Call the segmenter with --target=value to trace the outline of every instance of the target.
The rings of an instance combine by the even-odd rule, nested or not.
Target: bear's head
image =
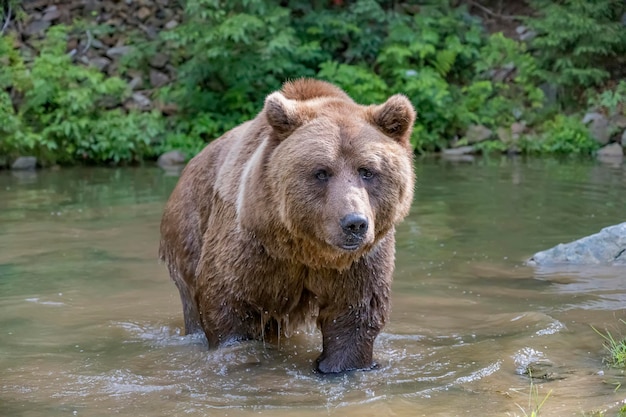
[[[268,211],[260,222],[273,230],[284,230],[274,235],[261,233],[272,238],[266,244],[287,250],[310,266],[344,268],[371,248],[392,230],[394,226],[407,215],[413,198],[414,179],[412,151],[409,141],[415,118],[415,111],[407,98],[401,95],[393,95],[384,104],[369,106],[358,105],[339,89],[324,82],[309,80],[300,80],[285,85],[282,91],[273,93],[266,98],[263,112],[268,125],[268,138],[258,162],[262,167],[254,172],[259,176],[256,186],[265,188],[263,209],[256,203],[257,208]]]

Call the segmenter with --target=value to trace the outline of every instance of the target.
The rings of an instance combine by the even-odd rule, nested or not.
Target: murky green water
[[[536,372],[547,377],[537,386],[539,403],[552,389],[540,416],[579,416],[608,408],[606,416],[617,415],[618,403],[626,397],[623,374],[604,367],[602,341],[590,326],[626,333],[626,327],[618,320],[626,318],[626,269],[594,268],[565,271],[537,271],[523,265],[523,260],[536,251],[598,231],[603,227],[626,220],[626,170],[592,163],[566,163],[501,159],[464,164],[423,160],[417,164],[418,185],[413,212],[398,231],[398,247],[391,322],[377,341],[375,352],[380,369],[331,377],[312,374],[312,363],[322,346],[319,334],[301,334],[281,341],[280,347],[256,342],[208,352],[201,338],[180,336],[182,317],[177,290],[156,258],[160,212],[177,179],[155,168],[127,169],[72,169],[22,174],[0,171],[0,416],[269,416],[499,416],[528,414],[529,379],[522,374],[529,363],[539,363]]]

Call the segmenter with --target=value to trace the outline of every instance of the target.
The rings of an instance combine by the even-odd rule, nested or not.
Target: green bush
[[[585,87],[596,85],[606,80],[613,72],[620,71],[626,63],[625,55],[626,49],[626,31],[621,20],[626,10],[626,3],[622,0],[567,0],[561,1],[535,0],[530,3],[539,13],[538,17],[527,18],[527,25],[538,34],[530,44],[539,61],[540,75],[546,81],[558,87],[564,100],[575,100]]]
[[[0,128],[5,138],[0,148],[1,153],[11,156],[26,153],[37,155],[42,163],[73,163],[81,160],[98,163],[109,162],[130,162],[152,155],[152,142],[162,134],[164,126],[159,113],[126,113],[118,109],[109,109],[120,104],[128,95],[126,83],[118,77],[106,77],[96,69],[74,64],[69,56],[65,53],[67,30],[65,26],[59,25],[51,28],[41,46],[39,54],[28,67],[13,46],[11,37],[0,37],[0,54],[4,61],[0,69]],[[19,100],[12,100],[9,91],[15,96],[19,96]],[[15,101],[20,104],[14,109]]]
[[[543,124],[541,132],[537,138],[527,137],[521,139],[520,143],[522,150],[526,153],[554,154],[559,155],[589,155],[595,152],[600,146],[598,142],[592,138],[587,127],[582,123],[578,117],[572,116],[557,115],[554,119],[550,120]]]
[[[180,149],[192,156],[227,130],[257,114],[267,94],[279,88],[285,80],[303,77],[316,77],[338,84],[360,104],[380,103],[393,93],[405,93],[419,113],[411,142],[417,152],[433,152],[447,147],[454,141],[462,140],[470,125],[483,125],[494,130],[522,120],[537,135],[520,140],[517,146],[527,153],[591,153],[598,147],[576,117],[559,116],[554,105],[546,109],[541,84],[547,82],[560,88],[564,99],[580,98],[578,93],[611,77],[616,78],[626,65],[626,32],[619,20],[626,9],[622,0],[564,1],[532,0],[538,14],[526,20],[538,36],[527,45],[499,34],[487,34],[480,20],[458,1],[393,2],[370,0],[327,2],[296,0],[185,0],[185,20],[173,30],[164,30],[154,42],[129,33],[137,52],[121,62],[121,74],[130,69],[147,71],[150,54],[165,50],[178,71],[175,81],[155,91],[161,100],[178,103],[178,115],[166,119],[159,113],[126,112],[120,105],[131,94],[120,77],[106,77],[95,69],[76,64],[65,52],[68,27],[52,26],[32,62],[21,55],[7,35],[0,39],[0,154],[12,156],[27,153],[35,154],[46,163],[73,163],[79,161],[98,163],[119,163],[141,160],[172,149]],[[609,116],[625,114],[626,86],[623,82],[589,99],[589,103]],[[484,152],[504,151],[510,144],[493,141],[476,146]],[[105,34],[113,28],[101,26],[90,29],[95,37]],[[85,29],[86,22],[74,22],[74,30]]]
[[[610,117],[621,116],[626,116],[626,81],[622,80],[613,87],[605,90],[593,96],[589,99],[589,106],[595,107]]]

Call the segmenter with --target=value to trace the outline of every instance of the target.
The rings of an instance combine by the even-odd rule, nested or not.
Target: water
[[[280,346],[258,342],[209,351],[201,337],[181,336],[182,316],[177,290],[156,258],[160,212],[177,179],[155,168],[69,169],[22,174],[0,171],[0,416],[287,416],[523,416],[548,395],[540,416],[583,416],[599,410],[615,416],[626,394],[623,373],[604,366],[602,340],[591,326],[618,335],[626,333],[626,269],[593,268],[558,271],[535,270],[522,263],[531,253],[599,231],[601,227],[625,221],[626,169],[590,163],[500,159],[461,164],[439,161],[417,161],[418,184],[413,211],[399,229],[392,318],[375,345],[378,370],[323,377],[311,371],[322,344],[320,334],[304,332],[280,341]],[[529,365],[539,379],[532,390],[526,373]]]

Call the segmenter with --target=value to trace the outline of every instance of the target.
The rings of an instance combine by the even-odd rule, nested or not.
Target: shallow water
[[[399,229],[392,318],[374,347],[378,370],[323,377],[311,371],[322,344],[318,332],[304,332],[273,345],[261,342],[208,351],[202,337],[181,336],[182,316],[177,290],[156,258],[160,212],[177,178],[155,168],[97,169],[69,169],[18,174],[0,170],[0,416],[254,416],[389,416],[524,415],[549,394],[540,416],[581,416],[601,409],[614,416],[626,394],[623,373],[605,367],[602,340],[592,327],[626,333],[626,270],[622,268],[596,268],[561,270],[535,270],[522,263],[531,253],[599,231],[604,226],[624,222],[626,203],[626,169],[592,163],[497,159],[464,164],[439,161],[417,161],[418,185],[412,213]],[[524,374],[530,364],[537,379],[529,407],[530,379]]]

